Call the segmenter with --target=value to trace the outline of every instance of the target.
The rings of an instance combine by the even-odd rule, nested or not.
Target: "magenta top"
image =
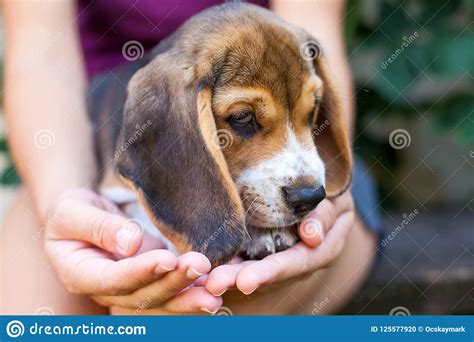
[[[124,45],[131,41],[138,41],[146,51],[152,48],[174,31],[187,19],[193,15],[211,6],[222,3],[225,1],[210,0],[78,0],[78,17],[80,38],[88,76],[91,78],[99,73],[116,68],[123,64],[128,62],[122,52]],[[250,2],[263,6],[268,5],[268,0],[255,0]]]

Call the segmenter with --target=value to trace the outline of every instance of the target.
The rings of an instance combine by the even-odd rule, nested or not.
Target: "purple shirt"
[[[225,2],[216,0],[88,0],[78,0],[78,16],[80,39],[86,65],[87,73],[90,78],[109,69],[114,69],[127,62],[122,53],[123,46],[129,41],[137,41],[143,46],[145,51],[152,48],[174,31],[187,19],[193,15],[207,8]],[[263,6],[268,5],[268,0],[255,0],[250,2]]]

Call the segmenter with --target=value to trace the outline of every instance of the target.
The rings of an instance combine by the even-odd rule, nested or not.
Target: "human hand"
[[[134,309],[145,309],[158,308],[163,311],[189,313],[206,311],[211,312],[216,311],[222,304],[222,298],[211,295],[203,286],[191,286],[201,275],[209,272],[211,267],[209,260],[200,253],[190,252],[177,257],[169,251],[159,241],[153,240],[153,248],[158,248],[141,253],[140,248],[147,237],[136,222],[125,217],[118,207],[103,197],[89,190],[83,189],[67,190],[52,208],[45,228],[45,250],[62,283],[71,293],[91,296],[97,302],[102,305]]]
[[[343,248],[347,236],[353,225],[355,216],[353,198],[349,191],[334,199],[322,201],[315,210],[308,214],[297,229],[302,241],[287,250],[270,255],[261,260],[238,261],[220,266],[212,270],[206,282],[206,287],[208,291],[216,295],[222,295],[225,291],[236,287],[245,294],[249,294],[262,287],[281,282],[288,279],[309,273],[328,266],[337,258]]]

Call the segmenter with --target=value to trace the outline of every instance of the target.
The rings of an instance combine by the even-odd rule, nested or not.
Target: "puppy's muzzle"
[[[318,187],[282,187],[282,191],[285,202],[290,210],[297,216],[302,217],[315,208],[326,196],[325,190],[323,186]]]

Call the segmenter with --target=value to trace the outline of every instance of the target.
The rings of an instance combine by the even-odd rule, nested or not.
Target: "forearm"
[[[39,215],[44,217],[48,208],[59,193],[68,188],[90,185],[96,172],[93,153],[91,132],[87,117],[84,99],[85,79],[73,19],[74,8],[72,2],[28,2],[6,1],[4,5],[6,32],[5,79],[5,103],[8,138],[14,159],[22,178],[32,193]]]
[[[317,39],[322,47],[328,64],[333,77],[334,85],[336,86],[346,118],[348,133],[352,136],[353,125],[354,121],[354,99],[352,78],[345,48],[343,32],[344,20],[345,1],[337,0],[290,1],[288,0],[274,0],[272,3],[272,9],[281,17],[291,23],[305,29]]]

